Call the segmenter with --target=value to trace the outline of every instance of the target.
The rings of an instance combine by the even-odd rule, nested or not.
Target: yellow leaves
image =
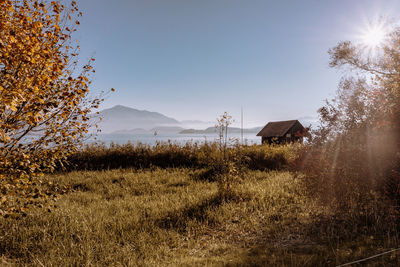
[[[5,133],[3,129],[0,129],[0,142],[4,143],[8,143],[6,142],[10,141],[10,137]]]
[[[33,25],[35,29],[35,30],[39,29],[43,27],[43,24],[41,22],[37,21],[33,23]]]
[[[13,111],[14,111],[14,112],[18,110],[14,104],[12,104],[8,107]]]
[[[38,86],[34,86],[32,89],[33,93],[37,94],[37,92],[38,94],[40,90]]]
[[[14,36],[10,35],[8,40],[10,44],[18,42],[17,41],[17,40]]]
[[[72,10],[68,10],[57,1],[53,1],[47,12],[45,3],[32,0],[22,0],[8,1],[0,0],[0,64],[9,71],[0,74],[0,112],[7,115],[0,120],[0,177],[4,175],[13,179],[27,179],[36,175],[42,171],[54,169],[55,161],[61,159],[76,148],[88,130],[87,115],[94,103],[100,103],[99,99],[87,100],[88,87],[90,83],[89,74],[92,68],[89,64],[82,68],[80,76],[74,77],[78,47],[71,41],[71,34],[80,22],[72,18],[61,25],[59,21],[60,17],[74,16]],[[35,132],[23,141],[19,141],[26,130],[34,128]],[[7,149],[8,156],[4,157],[2,153],[6,143],[10,145]],[[4,9],[10,11],[2,17]],[[74,11],[79,10],[74,6]]]
[[[36,125],[37,124],[37,120],[35,116],[30,116],[27,118],[27,122],[31,125]]]

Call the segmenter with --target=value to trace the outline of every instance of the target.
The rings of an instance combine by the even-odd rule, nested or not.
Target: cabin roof
[[[303,127],[298,120],[290,120],[286,121],[281,121],[269,122],[257,135],[257,136],[270,137],[279,137],[283,136],[297,123],[298,123]]]

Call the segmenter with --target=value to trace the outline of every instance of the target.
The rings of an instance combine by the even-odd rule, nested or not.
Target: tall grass
[[[380,137],[380,142],[369,141],[367,149],[362,143],[360,134],[355,137],[349,135],[326,142],[322,145],[315,144],[304,148],[299,155],[294,163],[305,176],[304,185],[309,195],[316,199],[320,205],[331,211],[331,215],[321,219],[330,223],[323,223],[326,227],[319,230],[331,233],[339,239],[346,238],[357,238],[362,235],[369,235],[373,237],[398,239],[400,234],[399,182],[398,177],[392,188],[388,188],[388,181],[392,178],[391,173],[396,174],[392,163],[397,161],[393,149],[386,140]]]
[[[55,192],[53,207],[48,210],[35,206],[22,214],[0,219],[0,259],[2,265],[71,266],[177,266],[200,265],[235,266],[239,265],[260,266],[332,266],[370,256],[399,246],[398,214],[390,211],[391,203],[389,198],[381,192],[379,187],[356,182],[363,180],[340,179],[339,172],[332,172],[328,160],[315,150],[299,145],[271,146],[229,146],[223,157],[218,145],[189,143],[182,146],[171,143],[160,143],[153,147],[145,145],[91,145],[71,156],[68,168],[83,170],[46,175],[38,185],[38,192]],[[398,255],[394,254],[367,262],[372,266],[398,266],[400,262]],[[336,162],[346,163],[346,158]],[[298,167],[304,172],[295,172]]]
[[[183,145],[170,142],[160,142],[153,146],[142,144],[133,144],[129,143],[121,145],[112,143],[108,146],[104,144],[96,144],[88,145],[76,153],[70,156],[64,166],[66,171],[75,170],[101,170],[125,168],[134,168],[138,169],[156,167],[165,168],[176,167],[202,168],[212,165],[215,160],[220,157],[220,148],[217,143],[193,143],[189,142]],[[281,169],[288,166],[289,162],[295,158],[299,145],[287,145],[283,146],[271,145],[236,145],[226,149],[229,154],[239,156],[242,160],[242,164],[250,169],[261,170]]]
[[[394,236],[382,236],[355,228],[349,217],[339,217],[310,197],[303,185],[303,177],[299,174],[282,171],[248,171],[235,188],[239,197],[230,201],[223,201],[219,195],[217,183],[192,179],[196,174],[193,169],[175,169],[166,169],[95,171],[81,171],[43,177],[46,182],[72,187],[72,191],[60,196],[56,202],[57,208],[51,211],[35,208],[24,217],[14,218],[0,218],[0,265],[23,266],[29,265],[40,266],[194,266],[333,266],[384,251],[400,244]],[[372,266],[396,266],[400,260],[393,255],[369,261]]]

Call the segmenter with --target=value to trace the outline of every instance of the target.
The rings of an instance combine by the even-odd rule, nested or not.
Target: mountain
[[[180,125],[180,122],[174,119],[157,112],[152,112],[144,110],[140,110],[120,105],[113,106],[114,107],[100,111],[99,116],[103,118],[99,123],[99,127],[103,133],[108,133],[117,131],[119,132],[124,131],[127,129],[136,129],[141,128],[147,130],[149,130],[155,127],[166,126],[176,126]]]
[[[213,133],[217,133],[217,129],[214,127],[209,127],[203,130],[195,129],[186,129],[179,132],[179,134],[200,134]]]
[[[189,129],[187,129],[180,132],[178,133],[182,134],[206,134],[217,133],[217,129],[214,127],[209,127],[203,130]],[[253,127],[255,128],[251,128],[243,129],[243,133],[257,133],[264,127]],[[231,133],[241,133],[241,128],[235,127],[229,127],[228,130],[228,134]]]
[[[155,127],[150,130],[151,133],[157,132],[159,134],[176,134],[184,130],[184,128],[177,126],[157,126],[159,127]]]
[[[182,131],[184,130],[184,128],[177,126],[160,126],[147,130],[146,130],[142,128],[136,128],[129,130],[119,130],[111,132],[111,134],[155,134],[153,133],[162,134],[177,134]]]
[[[97,124],[102,133],[123,134],[154,134],[155,132],[158,134],[212,134],[217,132],[216,127],[205,127],[212,125],[214,122],[207,122],[196,120],[192,120],[180,121],[157,112],[153,112],[145,110],[140,110],[120,105],[113,106],[114,107],[100,111],[99,114],[93,117],[102,117],[102,120]],[[244,129],[243,133],[256,133],[263,127],[255,127],[257,128]],[[239,133],[241,132],[240,128],[234,127],[229,127],[229,133]],[[192,128],[203,129],[205,130],[197,130]]]

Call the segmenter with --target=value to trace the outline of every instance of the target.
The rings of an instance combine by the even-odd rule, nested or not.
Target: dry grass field
[[[386,231],[373,230],[367,222],[355,221],[349,216],[337,214],[308,194],[301,174],[285,171],[247,171],[235,188],[235,197],[228,200],[220,197],[217,183],[198,179],[199,171],[187,168],[152,168],[145,170],[76,171],[62,174],[44,176],[45,180],[60,187],[65,186],[66,192],[57,196],[54,208],[32,208],[25,216],[0,218],[0,246],[2,266],[235,266],[333,266],[373,255],[399,246],[398,238]],[[398,266],[400,259],[399,254],[393,253],[368,261],[371,266]],[[372,207],[378,203],[368,202]]]
[[[366,4],[362,1],[331,1],[330,5],[308,1],[291,1],[290,5],[277,1],[190,1],[134,1],[73,1],[0,0],[0,266],[337,266],[400,266],[400,22],[389,16],[399,14],[400,5]],[[262,144],[251,144],[244,140],[244,134],[255,134],[257,128],[242,128],[263,124],[273,118],[287,121],[270,121],[257,135]],[[241,105],[241,139],[237,121],[226,111],[216,119],[215,128],[210,127],[212,115],[225,109],[237,114]],[[119,102],[133,107],[117,106],[100,110],[103,100],[106,108]],[[333,41],[338,44],[328,50],[327,58],[321,54]],[[338,81],[337,92],[331,92],[334,80]],[[98,60],[89,55],[92,48],[98,55]],[[81,20],[84,32],[76,33]],[[81,51],[78,39],[85,36]],[[183,129],[207,126],[205,130]],[[326,71],[327,63],[336,73]],[[364,19],[363,13],[377,16]],[[107,101],[113,91],[118,95]],[[137,110],[134,106],[153,110]]]

